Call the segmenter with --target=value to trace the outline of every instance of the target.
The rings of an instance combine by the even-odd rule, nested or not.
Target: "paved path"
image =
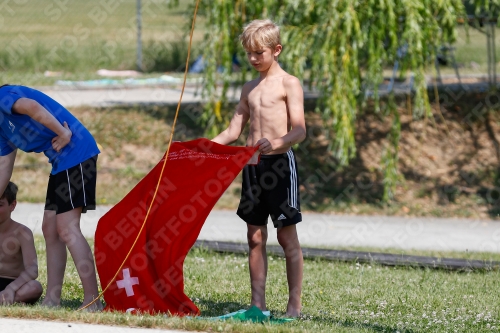
[[[176,88],[157,86],[159,87],[144,87],[138,88],[118,87],[110,89],[101,89],[97,88],[89,89],[65,89],[54,87],[39,88],[40,90],[66,107],[72,107],[85,105],[99,107],[105,107],[117,105],[138,104],[177,104],[181,93],[181,88]],[[189,86],[184,90],[183,102],[193,102],[200,101],[202,97],[196,95],[196,87]]]
[[[30,333],[34,332],[39,333],[86,333],[90,332],[97,333],[114,333],[118,332],[129,333],[186,333],[186,331],[174,330],[166,330],[142,328],[130,328],[122,326],[95,325],[69,322],[65,323],[59,322],[34,320],[14,319],[0,318],[0,332],[11,333]]]
[[[181,85],[179,80],[179,83],[166,84],[160,85],[145,85],[141,86],[133,85],[121,85],[97,87],[87,86],[59,86],[39,87],[37,88],[50,96],[66,107],[72,107],[84,105],[99,107],[104,107],[121,105],[146,104],[177,104],[181,93]],[[488,87],[487,83],[482,82],[462,85],[460,84],[448,84],[444,85],[438,84],[438,88],[448,92],[467,90],[480,92],[487,91]],[[200,95],[201,91],[195,87],[196,83],[188,83],[185,89],[182,102],[197,102],[202,100]],[[402,82],[396,81],[393,87],[395,94],[407,94],[410,87],[408,82]],[[237,87],[236,91],[230,90],[228,93],[228,99],[234,101],[239,98],[241,89]],[[389,85],[383,83],[379,88],[379,95],[384,95],[388,93]],[[317,93],[309,91],[306,84],[304,87],[305,97],[317,97]],[[430,85],[428,89],[434,89],[434,85]],[[452,74],[451,78],[455,78]]]
[[[387,217],[381,216],[353,216],[304,213],[303,217],[304,221],[297,225],[300,241],[303,246],[334,248],[338,247],[359,246],[381,248],[412,249],[446,251],[471,251],[500,253],[500,221],[482,220],[422,218]],[[208,240],[246,242],[246,225],[231,211],[212,211],[202,229],[198,240]],[[41,223],[43,212],[43,204],[19,203],[13,214],[14,219],[27,225],[37,234],[41,234]],[[111,206],[99,206],[96,211],[91,211],[83,215],[81,225],[84,236],[93,237],[98,220],[103,214],[109,210]],[[276,231],[269,223],[269,244],[277,244]]]

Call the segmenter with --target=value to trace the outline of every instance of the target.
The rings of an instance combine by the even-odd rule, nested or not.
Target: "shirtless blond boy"
[[[5,305],[16,303],[34,303],[41,297],[43,290],[41,285],[36,279],[38,276],[38,270],[37,257],[32,233],[29,228],[12,220],[10,215],[16,206],[17,187],[14,183],[10,182],[0,199],[0,304]]]
[[[248,121],[250,126],[249,135],[246,142],[247,146],[257,146],[261,154],[259,165],[246,165],[243,171],[242,195],[237,213],[247,224],[247,236],[249,247],[249,264],[252,298],[250,303],[266,311],[265,287],[267,272],[266,244],[267,240],[267,222],[269,214],[277,231],[278,241],[285,253],[289,296],[286,315],[295,317],[300,315],[303,268],[303,257],[296,230],[296,224],[302,220],[300,209],[297,168],[293,151],[291,146],[304,140],[306,134],[303,101],[303,92],[299,79],[285,72],[278,64],[278,57],[282,50],[280,39],[279,27],[269,20],[255,20],[245,27],[240,38],[250,63],[260,74],[258,78],[247,83],[243,86],[239,104],[228,128],[215,137],[213,141],[222,144],[229,144],[237,140]]]

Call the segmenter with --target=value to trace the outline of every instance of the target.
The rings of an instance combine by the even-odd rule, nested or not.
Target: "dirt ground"
[[[360,214],[375,214],[483,218],[497,218],[500,211],[500,185],[498,181],[500,161],[498,135],[500,127],[500,117],[497,110],[500,105],[500,96],[495,93],[455,93],[443,90],[439,94],[439,101],[432,101],[432,116],[415,119],[411,113],[411,101],[409,96],[398,99],[402,130],[400,142],[398,170],[401,176],[393,202],[387,205],[380,205],[383,191],[383,177],[381,163],[382,153],[387,145],[391,121],[367,108],[356,120],[356,156],[347,168],[336,170],[336,162],[327,152],[325,148],[329,140],[322,129],[323,123],[317,114],[309,114],[309,132],[314,133],[313,126],[319,135],[310,135],[299,148],[300,164],[308,168],[301,174],[307,178],[302,179],[304,197],[308,199],[308,209]]]

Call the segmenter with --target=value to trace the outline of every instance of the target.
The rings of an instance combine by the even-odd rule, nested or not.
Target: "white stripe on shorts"
[[[291,192],[289,206],[293,208],[298,209],[297,206],[297,193],[298,189],[297,180],[296,168],[295,164],[294,157],[292,150],[289,150],[287,153],[289,160],[290,176],[291,188]]]
[[[82,180],[82,184],[84,199],[84,206],[87,206],[86,201],[86,195],[84,182],[83,173],[82,165],[80,162],[81,176]]]
[[[71,204],[73,209],[75,208],[72,200],[71,189],[70,181],[69,176],[68,170],[66,170],[68,183],[68,188]]]

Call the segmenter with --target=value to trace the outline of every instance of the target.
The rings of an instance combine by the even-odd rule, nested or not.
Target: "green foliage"
[[[187,56],[187,44],[183,41],[174,41],[176,42],[149,40],[145,45],[143,51],[143,66],[145,72],[154,72],[181,71],[185,66],[185,60]]]
[[[318,111],[328,120],[332,143],[331,150],[341,166],[345,166],[356,155],[355,136],[355,120],[368,89],[372,91],[378,109],[378,86],[383,80],[383,70],[385,66],[392,66],[398,60],[401,73],[412,71],[415,76],[415,94],[413,112],[416,119],[430,112],[424,73],[425,67],[433,63],[436,49],[444,43],[453,43],[456,38],[456,21],[466,15],[462,1],[456,0],[364,0],[360,1],[340,0],[292,0],[272,1],[268,0],[210,1],[204,0],[202,4],[202,10],[206,16],[206,30],[204,52],[206,63],[204,93],[209,103],[201,119],[211,132],[218,132],[228,121],[213,111],[225,103],[226,92],[233,77],[232,57],[235,53],[243,64],[246,60],[244,52],[238,41],[243,25],[254,19],[270,18],[281,26],[283,50],[279,61],[289,73],[309,82],[309,86],[320,92]],[[395,119],[389,140],[392,147],[385,151],[383,160],[386,168],[387,186],[395,186],[397,174],[397,149],[400,127],[397,112],[389,112]],[[240,82],[244,82],[249,76],[244,66],[240,76]],[[490,4],[497,1],[477,1]]]
[[[500,0],[469,0],[469,7],[471,7],[471,9],[474,9],[475,15],[479,17],[483,16],[488,17],[497,17],[500,11]]]

